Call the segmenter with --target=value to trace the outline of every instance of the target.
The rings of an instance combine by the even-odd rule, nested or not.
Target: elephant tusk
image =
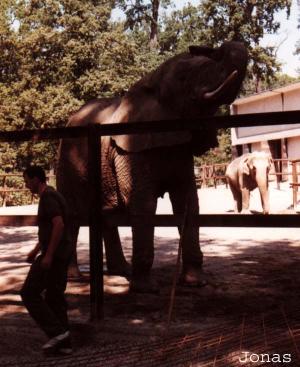
[[[236,69],[235,71],[233,71],[219,87],[213,91],[204,93],[204,94],[203,98],[207,100],[207,99],[211,99],[218,95],[218,94],[226,85],[231,83],[232,82],[237,78],[238,72]]]

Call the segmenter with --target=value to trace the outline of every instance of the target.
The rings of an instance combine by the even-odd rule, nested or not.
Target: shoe
[[[44,350],[44,354],[47,356],[67,356],[72,354],[73,352],[73,351],[70,338],[68,338],[61,341],[53,347],[49,348],[46,350]]]
[[[70,339],[70,333],[69,331],[65,331],[67,332],[58,335],[52,338],[45,344],[44,344],[42,348],[43,352],[47,353],[50,352],[50,353],[56,349],[62,342],[68,340],[66,339]]]
[[[68,355],[72,354],[73,350],[72,348],[71,341],[70,337],[67,337],[69,338],[62,340],[64,341],[59,342],[59,343],[55,348],[57,353],[63,355]]]

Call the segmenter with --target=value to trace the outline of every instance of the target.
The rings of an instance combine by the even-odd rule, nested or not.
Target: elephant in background
[[[133,85],[123,98],[96,99],[87,103],[69,119],[68,126],[83,126],[93,122],[99,124],[156,120],[189,119],[214,114],[220,105],[230,103],[235,99],[245,75],[247,63],[247,51],[243,44],[236,42],[226,42],[218,48],[191,46],[188,51],[169,59]],[[198,214],[199,211],[193,164],[193,155],[202,153],[217,144],[216,130],[151,133],[102,137],[102,188],[104,209],[124,210],[134,215],[144,214],[155,215],[158,197],[169,191],[174,214],[182,214],[187,207],[187,214]],[[72,223],[72,236],[75,249],[79,226],[84,219],[88,218],[86,195],[88,191],[87,170],[87,143],[85,138],[75,139],[70,138],[61,140],[57,170],[57,188],[65,197],[72,211],[76,216],[76,221]],[[154,257],[154,228],[146,225],[134,225],[132,229],[133,250],[132,257],[131,289],[140,292],[151,291],[153,283],[150,273]],[[190,285],[197,285],[201,281],[202,253],[200,249],[198,227],[187,225],[184,230],[182,248],[182,281]],[[103,233],[108,271],[112,273],[126,273],[129,267],[124,257],[117,228],[105,228]]]
[[[251,152],[243,155],[233,160],[228,166],[226,170],[226,174],[235,203],[235,212],[249,213],[250,192],[258,186],[260,194],[263,211],[263,214],[269,214],[270,208],[269,201],[268,178],[268,174],[272,164],[272,159],[270,155],[264,152]]]

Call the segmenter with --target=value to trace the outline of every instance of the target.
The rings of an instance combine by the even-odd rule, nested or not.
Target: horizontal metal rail
[[[268,215],[236,214],[201,214],[187,218],[190,224],[201,227],[275,227],[296,228],[300,228],[300,216],[296,214],[272,214]],[[164,214],[149,216],[144,215],[132,216],[128,215],[106,214],[103,218],[104,222],[110,225],[114,225],[123,227],[135,225],[155,226],[164,227],[174,227],[182,225],[182,216],[178,215],[164,215]],[[25,226],[37,226],[37,217],[34,215],[2,215],[0,218],[0,226],[10,226],[14,227]],[[88,222],[82,222],[81,226],[88,226]]]
[[[272,112],[264,113],[222,116],[210,116],[197,119],[185,119],[149,121],[125,123],[121,123],[96,125],[94,131],[98,134],[104,136],[111,135],[138,134],[175,131],[194,130],[198,130],[214,128],[244,127],[251,126],[261,126],[291,124],[300,124],[300,110],[298,111]],[[0,142],[24,141],[29,140],[35,141],[51,139],[72,138],[88,136],[88,125],[81,127],[71,127],[13,131],[4,131],[0,132]]]

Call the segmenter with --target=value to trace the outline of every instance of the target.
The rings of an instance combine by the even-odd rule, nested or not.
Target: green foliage
[[[135,56],[138,52],[137,45],[123,31],[123,25],[110,23],[112,1],[33,0],[7,1],[1,4],[0,45],[4,53],[0,54],[1,71],[0,76],[0,129],[8,130],[39,128],[65,126],[70,113],[78,109],[85,101],[95,98],[121,94],[140,76],[135,64]],[[57,149],[57,143],[42,142],[38,144],[22,144],[16,155],[10,155],[10,158],[16,160],[15,165],[23,167],[29,162],[47,162],[47,167],[52,166]]]
[[[207,24],[206,31],[209,38],[214,45],[223,39],[243,41],[248,48],[250,63],[249,62],[248,78],[256,80],[257,84],[261,80],[268,82],[281,67],[277,62],[274,48],[268,47],[261,47],[259,43],[265,33],[276,33],[279,28],[280,24],[274,20],[274,15],[278,10],[286,9],[288,17],[291,4],[291,0],[271,1],[250,1],[246,0],[238,1],[229,0],[219,2],[204,0],[200,6],[204,18],[204,22]]]
[[[262,92],[286,86],[300,81],[300,77],[293,77],[286,74],[276,73],[268,82],[266,81],[261,81],[259,86],[259,90]],[[248,79],[244,82],[244,87],[241,96],[244,97],[251,95],[253,95],[253,91],[255,88],[255,81]]]
[[[235,39],[243,40],[247,44],[250,54],[249,79],[249,87],[253,91],[265,83],[270,83],[279,67],[276,61],[273,49],[260,47],[259,42],[264,32],[273,33],[278,29],[278,23],[274,21],[274,15],[278,10],[286,9],[288,14],[291,1],[286,0],[268,1],[224,0],[220,1],[204,0],[197,6],[188,5],[182,9],[164,14],[159,10],[173,6],[170,0],[138,0],[131,2],[124,0],[2,0],[0,6],[0,130],[12,130],[64,126],[70,114],[85,102],[93,98],[121,95],[137,80],[146,73],[156,67],[167,58],[186,49],[191,44],[204,44],[215,46],[226,40]],[[48,169],[54,165],[58,142],[47,142],[0,145],[0,163],[3,171],[20,170],[29,163],[40,163]],[[218,137],[222,147],[209,153],[211,160],[222,160],[229,156],[225,135],[222,131]],[[110,19],[112,9],[118,5],[126,12],[126,20],[115,22]]]
[[[7,193],[6,196],[5,203],[6,201],[6,206],[11,206],[30,205],[36,202],[36,200],[32,201],[32,196],[30,192],[28,191],[24,192],[15,192]]]
[[[32,203],[32,195],[29,190],[24,190],[24,181],[22,175],[17,175],[19,176],[13,175],[7,175],[7,173],[0,169],[0,185],[1,189],[0,198],[0,205],[12,206],[13,205],[24,205]],[[2,189],[8,190],[3,192]],[[18,191],[12,191],[14,190],[20,190]]]
[[[230,129],[219,129],[217,138],[218,142],[218,147],[212,148],[202,156],[194,158],[196,166],[200,166],[206,164],[227,163],[231,161],[232,154],[231,153],[231,138]]]

